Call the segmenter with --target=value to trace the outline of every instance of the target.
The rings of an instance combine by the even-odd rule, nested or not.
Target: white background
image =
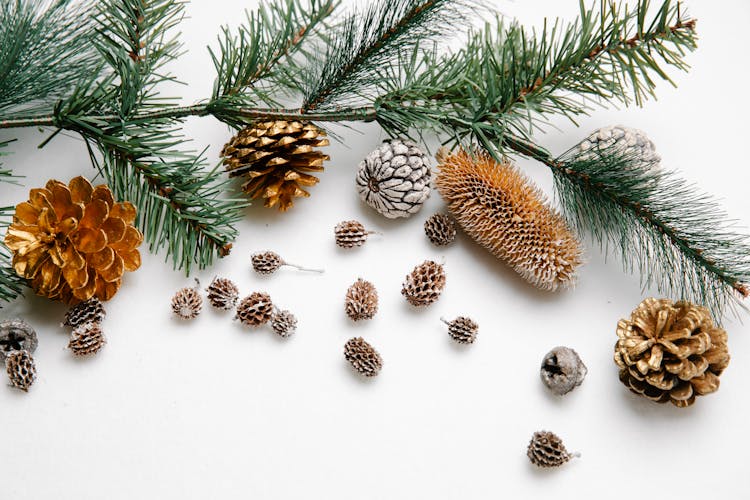
[[[144,249],[144,267],[128,276],[120,293],[108,306],[107,346],[95,359],[76,361],[65,349],[68,337],[59,326],[65,307],[32,297],[3,308],[2,316],[23,316],[39,330],[38,380],[28,395],[0,386],[0,499],[277,498],[373,499],[378,498],[576,498],[580,495],[663,498],[737,498],[748,494],[748,395],[750,388],[750,329],[734,320],[727,321],[732,359],[718,393],[702,398],[689,410],[658,405],[632,395],[620,384],[612,358],[615,324],[653,291],[642,291],[637,277],[624,274],[616,258],[606,260],[597,246],[588,243],[588,260],[575,290],[553,294],[538,292],[464,236],[444,251],[430,246],[422,232],[423,219],[443,207],[435,194],[421,213],[406,221],[389,222],[360,204],[353,183],[356,165],[384,137],[376,125],[337,130],[346,140],[329,148],[332,159],[311,196],[285,215],[256,206],[248,210],[232,255],[198,276],[206,285],[214,275],[231,277],[245,293],[262,289],[301,318],[297,336],[284,341],[266,330],[249,331],[209,308],[192,324],[174,320],[168,304],[174,291],[192,282]],[[749,224],[747,98],[746,27],[750,6],[746,1],[695,2],[687,4],[699,21],[700,49],[688,58],[694,68],[689,75],[677,75],[678,90],[661,83],[658,100],[641,109],[596,111],[577,128],[565,121],[538,140],[560,153],[597,127],[620,123],[646,130],[667,164],[718,197],[745,230]],[[187,103],[209,95],[213,72],[204,46],[213,42],[221,24],[237,22],[254,1],[196,1],[189,5],[182,29],[188,52],[173,69],[189,85],[179,89]],[[66,181],[78,174],[93,175],[80,139],[60,137],[42,151],[35,148],[48,134],[26,129],[7,164],[26,177],[21,188],[1,186],[2,204],[24,201],[28,188],[43,185],[50,176]],[[590,371],[583,385],[563,399],[552,396],[539,381],[538,368],[544,353],[558,344],[577,349]],[[409,309],[399,292],[405,274],[426,258],[446,259],[448,286],[438,304],[422,312]],[[581,458],[558,470],[540,471],[530,465],[524,453],[532,432],[543,429],[556,431]],[[343,293],[359,275],[374,282],[381,294],[380,314],[368,324],[351,324],[343,313]],[[362,335],[379,349],[386,363],[380,376],[367,382],[353,375],[341,352],[348,337]],[[496,1],[500,11],[540,27],[544,15],[570,18],[578,12],[575,0]],[[265,280],[250,271],[249,254],[272,248],[290,261],[327,268],[323,276],[285,270]],[[357,251],[343,252],[333,244],[333,225],[353,217],[384,233]],[[208,147],[213,162],[230,132],[214,119],[190,119],[187,128],[196,148]],[[482,326],[477,343],[465,349],[454,346],[438,317],[472,315]],[[543,166],[524,161],[521,166],[550,193],[551,178]]]

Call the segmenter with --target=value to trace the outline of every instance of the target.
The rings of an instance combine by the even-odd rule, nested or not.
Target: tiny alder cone
[[[239,299],[239,289],[232,281],[226,278],[215,278],[206,290],[207,292],[207,299],[211,306],[217,309],[227,311],[233,309],[236,305]]]
[[[273,304],[269,295],[262,292],[255,292],[241,300],[237,307],[235,319],[237,319],[244,325],[254,327],[258,327],[264,325],[272,318],[274,311]]]
[[[366,377],[373,377],[378,375],[382,368],[383,361],[376,349],[360,337],[349,339],[345,345],[344,352],[345,358],[357,372]]]
[[[369,235],[374,233],[370,231],[367,231],[361,223],[355,220],[341,222],[335,226],[334,232],[337,246],[348,249],[362,246],[366,242]]]
[[[527,449],[527,455],[532,464],[542,468],[557,467],[564,464],[577,455],[569,453],[560,438],[552,432],[544,431],[534,433]]]
[[[456,228],[455,223],[451,217],[445,214],[438,213],[433,215],[427,219],[424,225],[424,230],[426,235],[432,244],[436,246],[446,246],[452,243],[456,237]]]
[[[272,316],[271,321],[271,327],[276,334],[285,338],[293,335],[296,331],[298,320],[294,314],[287,310],[282,310]]]
[[[583,381],[587,373],[587,369],[578,354],[574,350],[567,347],[556,347],[546,354],[543,360],[540,371],[540,376],[544,384],[557,395],[565,395],[580,385]]]
[[[0,361],[4,361],[12,352],[25,351],[31,354],[35,351],[38,345],[38,338],[34,329],[26,322],[20,319],[0,321]]]
[[[221,154],[224,158],[224,164],[231,177],[243,177],[247,179],[241,187],[253,199],[264,198],[266,207],[278,207],[282,212],[292,207],[294,198],[310,196],[303,187],[315,186],[320,180],[310,173],[324,171],[323,163],[331,158],[315,148],[330,145],[324,131],[307,121],[287,121],[275,120],[257,122],[243,129],[225,145]]]
[[[16,205],[13,221],[6,233],[5,244],[13,254],[12,265],[17,274],[27,280],[36,294],[72,305],[95,297],[103,301],[111,299],[120,288],[124,272],[137,270],[142,263],[138,248],[144,237],[133,225],[136,215],[136,208],[130,202],[116,203],[110,189],[105,185],[94,187],[84,177],[76,177],[68,185],[51,179],[44,188],[31,189],[28,201]]]
[[[528,282],[543,290],[553,290],[574,285],[576,277],[576,271],[582,260],[581,244],[560,215],[549,207],[541,191],[515,167],[509,163],[498,163],[484,151],[469,152],[461,150],[455,153],[443,155],[436,179],[436,187],[448,205],[450,212],[464,231],[478,243],[486,248],[495,256],[509,265]]]
[[[93,356],[103,348],[106,343],[106,339],[104,335],[100,324],[92,322],[77,327],[72,334],[68,346],[74,356],[79,357]]]
[[[403,284],[401,293],[411,305],[419,307],[428,306],[437,301],[445,287],[446,283],[446,274],[442,265],[432,261],[425,261],[414,269],[406,278]]]
[[[180,318],[186,320],[190,320],[196,318],[202,310],[203,300],[197,288],[183,288],[174,295],[171,302],[171,306],[174,313]]]
[[[12,386],[21,390],[27,392],[36,379],[36,368],[35,363],[31,355],[28,351],[23,350],[10,352],[5,360],[6,367],[6,371]]]
[[[726,332],[714,324],[709,311],[704,307],[681,301],[675,302],[668,299],[649,298],[643,301],[632,313],[629,319],[618,321],[614,360],[620,370],[619,375],[621,381],[632,391],[656,402],[663,403],[669,402],[679,407],[691,406],[697,397],[715,392],[719,387],[719,377],[730,361]]]
[[[67,311],[64,318],[63,326],[69,327],[75,329],[88,323],[100,323],[106,318],[106,312],[101,301],[95,297],[89,299],[74,306]]]
[[[443,322],[448,325],[449,334],[454,341],[461,344],[470,344],[474,343],[477,337],[479,328],[478,323],[467,317],[462,316],[450,321],[443,319]]]
[[[368,320],[373,318],[378,310],[378,294],[374,285],[370,282],[359,278],[356,282],[349,287],[346,294],[345,303],[345,310],[348,317],[354,321]]]

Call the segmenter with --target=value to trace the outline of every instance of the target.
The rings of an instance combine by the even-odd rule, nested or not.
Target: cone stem
[[[308,272],[313,272],[322,274],[326,271],[323,269],[308,268],[291,263],[287,262],[284,262],[283,265],[284,265],[296,268],[298,270]]]

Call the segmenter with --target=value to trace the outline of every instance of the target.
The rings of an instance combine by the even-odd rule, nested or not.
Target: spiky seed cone
[[[88,323],[101,323],[107,315],[103,305],[99,299],[93,297],[74,306],[67,311],[64,318],[63,326],[69,327],[75,329]]]
[[[239,289],[232,281],[226,278],[215,278],[206,290],[208,302],[215,308],[226,311],[230,310],[235,307],[239,299]]]
[[[144,237],[133,225],[136,215],[136,208],[130,202],[116,203],[110,189],[103,184],[94,188],[84,177],[76,177],[68,185],[51,179],[44,188],[30,190],[29,201],[17,205],[12,224],[5,235],[5,244],[13,253],[13,268],[18,275],[28,280],[31,287],[38,295],[70,304],[74,304],[95,297],[103,301],[111,299],[120,288],[124,272],[137,270],[142,262],[138,248]]]
[[[719,377],[728,365],[730,358],[727,345],[727,333],[714,324],[709,311],[704,307],[685,302],[674,302],[668,299],[649,298],[643,301],[632,313],[629,319],[623,319],[618,322],[617,329],[618,340],[615,346],[614,360],[620,369],[620,380],[634,392],[660,403],[670,402],[679,407],[691,406],[697,397],[714,392],[719,388]]]
[[[540,375],[543,382],[547,387],[555,393],[562,396],[573,390],[582,383],[587,373],[587,369],[578,354],[574,350],[567,347],[559,346],[553,349],[545,355],[540,371]]]
[[[271,326],[274,332],[280,336],[285,338],[295,334],[298,321],[294,314],[287,310],[281,310],[272,316],[271,321]]]
[[[10,381],[13,386],[25,392],[27,392],[36,379],[36,367],[32,356],[28,351],[22,350],[10,352],[5,360],[6,370]]]
[[[374,234],[374,231],[367,231],[361,223],[355,220],[341,222],[335,226],[334,232],[337,246],[348,249],[364,245],[369,235]]]
[[[26,351],[32,354],[36,349],[38,345],[38,338],[34,329],[26,322],[20,319],[0,321],[0,361],[4,361],[9,354],[18,351]]]
[[[182,288],[174,295],[171,302],[171,306],[174,314],[180,318],[186,320],[191,320],[198,316],[202,310],[203,300],[197,288]]]
[[[378,375],[382,368],[383,361],[379,353],[368,343],[361,337],[351,338],[345,345],[344,354],[346,359],[357,372],[366,377],[372,377]]]
[[[292,207],[294,197],[308,197],[309,193],[302,188],[317,184],[320,180],[309,173],[324,171],[323,162],[331,158],[315,148],[330,145],[325,132],[308,121],[273,121],[260,121],[242,130],[225,145],[221,153],[224,158],[224,164],[231,177],[241,176],[247,178],[242,188],[253,199],[264,198],[266,207],[278,206],[281,211],[285,211]]]
[[[455,223],[451,217],[445,214],[438,213],[433,215],[425,221],[424,228],[425,234],[434,246],[447,246],[455,240],[456,234],[456,228]]]
[[[101,327],[99,323],[90,322],[79,326],[72,333],[68,346],[74,356],[79,357],[92,356],[99,352],[106,343],[106,340]]]
[[[527,455],[532,464],[542,468],[557,467],[564,464],[574,457],[579,455],[569,453],[560,438],[552,432],[544,431],[534,433],[527,449]]]
[[[543,290],[555,290],[559,287],[568,287],[574,285],[577,269],[582,259],[581,244],[558,213],[548,206],[542,192],[535,186],[510,163],[498,163],[483,151],[478,151],[473,155],[461,150],[455,153],[443,156],[436,182],[437,188],[448,205],[451,213],[466,233],[500,259],[507,263],[528,282]]]
[[[372,319],[378,311],[378,294],[374,285],[370,282],[359,278],[355,283],[351,285],[347,291],[345,299],[345,309],[347,316],[354,321],[367,320]]]
[[[322,273],[323,271],[319,269],[310,269],[286,262],[283,258],[273,251],[267,251],[259,253],[253,254],[251,258],[253,268],[258,274],[267,275],[273,274],[283,266],[290,266],[302,271],[306,271]]]
[[[448,325],[449,334],[453,339],[455,341],[461,344],[471,344],[475,342],[479,329],[478,324],[471,319],[470,318],[461,316],[452,321],[448,321],[444,319],[441,320]]]
[[[237,307],[235,319],[238,319],[243,325],[254,327],[258,327],[266,323],[271,319],[274,312],[273,304],[269,295],[261,292],[255,292],[241,300]]]
[[[415,267],[411,273],[407,275],[403,284],[401,293],[411,305],[419,307],[430,305],[438,300],[446,284],[446,274],[442,265],[432,261],[426,261]]]

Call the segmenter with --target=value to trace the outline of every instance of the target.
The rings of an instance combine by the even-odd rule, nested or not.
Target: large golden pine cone
[[[137,270],[142,262],[138,247],[143,242],[143,234],[132,225],[136,216],[136,208],[130,202],[116,203],[110,189],[105,185],[94,187],[84,177],[75,177],[68,185],[51,179],[44,188],[30,190],[29,201],[17,205],[13,221],[5,237],[5,244],[13,253],[12,264],[17,274],[29,281],[31,287],[38,295],[70,304],[75,304],[95,297],[102,301],[110,300],[120,288],[124,272]]]
[[[310,122],[273,120],[257,122],[243,129],[226,144],[221,153],[224,158],[225,167],[231,177],[245,176],[248,180],[242,185],[243,190],[250,195],[252,199],[264,198],[266,207],[278,206],[281,211],[285,211],[292,207],[294,197],[309,197],[309,193],[302,188],[317,184],[320,180],[309,173],[324,171],[323,162],[331,158],[314,148],[330,145],[325,132]]]
[[[715,392],[719,387],[719,376],[728,365],[730,358],[727,345],[727,333],[714,325],[708,309],[686,302],[674,302],[668,299],[649,298],[643,301],[632,313],[630,319],[620,319],[617,328],[618,341],[615,346],[614,360],[620,369],[620,380],[634,392],[660,403],[670,402],[680,408],[693,405],[697,396]]]

